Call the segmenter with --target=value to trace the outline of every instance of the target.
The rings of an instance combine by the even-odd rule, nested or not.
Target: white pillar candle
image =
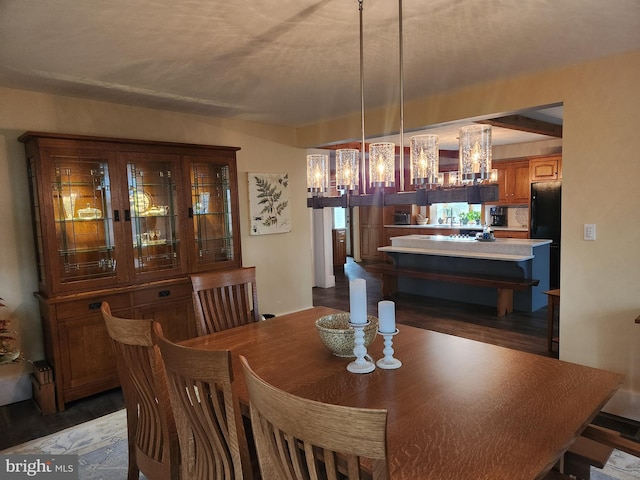
[[[367,322],[367,306],[366,285],[366,281],[363,279],[355,279],[350,282],[350,319],[351,323],[363,324]]]
[[[378,303],[379,331],[382,333],[394,333],[396,329],[395,322],[395,303],[392,301],[380,301]]]

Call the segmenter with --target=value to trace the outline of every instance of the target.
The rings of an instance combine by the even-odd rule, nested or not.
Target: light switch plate
[[[591,241],[595,241],[596,239],[596,225],[594,224],[584,224],[584,240]]]

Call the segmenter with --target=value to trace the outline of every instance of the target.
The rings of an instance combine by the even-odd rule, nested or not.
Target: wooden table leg
[[[382,292],[383,298],[388,299],[392,298],[397,292],[397,276],[393,275],[389,275],[383,274],[382,277]]]
[[[552,351],[552,345],[554,325],[553,326],[555,314],[554,301],[553,296],[549,295],[548,298],[547,333],[548,347],[548,351]]]
[[[505,288],[497,288],[498,295],[497,304],[497,316],[500,317],[512,312],[513,310],[513,290]]]
[[[547,329],[548,351],[552,351],[553,335],[554,327],[554,323],[556,312],[559,308],[560,300],[560,289],[551,290],[544,292],[548,297],[548,308]]]

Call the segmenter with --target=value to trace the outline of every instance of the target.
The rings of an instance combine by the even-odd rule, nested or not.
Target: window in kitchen
[[[432,206],[432,212],[435,206],[435,216],[432,223],[455,225],[455,226],[474,225],[480,221],[481,215],[481,205],[477,204],[469,204],[465,202],[454,202],[452,203],[446,203],[436,204]]]

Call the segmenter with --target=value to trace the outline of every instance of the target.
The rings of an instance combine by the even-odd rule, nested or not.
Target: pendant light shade
[[[382,143],[372,143],[369,147],[369,165],[370,183],[373,188],[380,187],[389,187],[394,186],[395,180],[395,143],[384,142]]]
[[[416,188],[424,186],[429,188],[438,184],[439,162],[439,149],[438,136],[434,135],[417,135],[410,138],[411,175]]]
[[[336,152],[336,189],[344,191],[353,191],[358,190],[359,172],[359,151],[356,149],[338,149]]]
[[[322,193],[328,191],[329,185],[329,159],[328,155],[318,154],[307,155],[307,183],[308,191],[314,194]]]
[[[472,183],[490,179],[492,158],[491,126],[487,125],[472,125],[460,129],[459,136],[459,170],[462,183]]]

